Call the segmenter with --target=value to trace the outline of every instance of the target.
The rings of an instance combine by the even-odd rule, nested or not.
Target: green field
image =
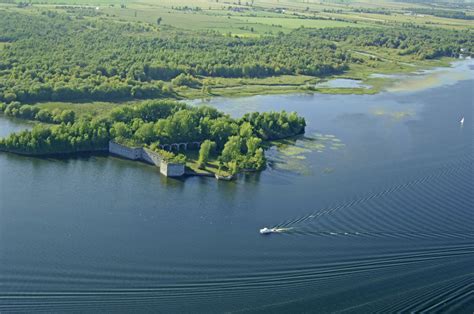
[[[46,0],[36,1],[32,0],[33,8],[45,8],[57,10],[63,10],[60,6],[91,6],[104,17],[129,21],[138,21],[155,24],[158,18],[162,19],[162,24],[185,29],[210,29],[242,36],[256,36],[264,34],[275,34],[279,32],[287,32],[299,27],[315,28],[336,27],[357,27],[375,25],[387,25],[403,23],[410,23],[434,27],[440,27],[460,29],[474,27],[474,20],[460,20],[424,15],[410,15],[410,8],[419,8],[424,6],[416,4],[399,2],[362,0],[358,1],[320,1],[262,0],[229,2],[210,0],[164,0],[160,1],[146,0]],[[390,14],[355,12],[361,9],[384,10]],[[474,15],[472,8],[468,6],[466,10],[467,14]]]

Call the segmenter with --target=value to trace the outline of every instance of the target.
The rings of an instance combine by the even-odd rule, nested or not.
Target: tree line
[[[300,31],[305,33],[309,40],[323,37],[322,38],[339,42],[344,42],[350,46],[369,47],[376,47],[386,49],[394,49],[399,55],[409,55],[419,60],[440,58],[441,57],[453,57],[458,58],[463,49],[464,54],[470,55],[474,54],[474,33],[470,32],[456,31],[447,29],[423,27],[407,23],[406,27],[400,28],[395,27],[391,28],[378,29],[374,28],[349,28],[327,29],[322,33],[317,30],[305,29]]]
[[[432,8],[411,8],[405,10],[410,11],[413,13],[431,15],[439,17],[455,19],[472,20],[474,20],[474,15],[469,15],[462,11],[449,10],[445,10]]]
[[[104,121],[94,120],[89,121],[85,120],[81,120],[74,123],[46,126],[42,124],[35,125],[32,130],[26,130],[18,133],[14,133],[4,139],[0,139],[0,150],[4,150],[27,155],[36,155],[59,154],[81,152],[85,151],[106,150],[108,146],[108,142],[110,138],[106,123]]]
[[[65,123],[71,123],[75,121],[75,112],[72,110],[62,110],[58,108],[51,110],[44,108],[40,108],[37,106],[22,104],[19,102],[15,101],[8,104],[0,102],[0,113],[3,113],[7,116],[23,119],[30,120],[35,120],[46,123],[54,123],[58,124]]]

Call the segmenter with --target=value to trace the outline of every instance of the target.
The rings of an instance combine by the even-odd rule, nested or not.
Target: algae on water
[[[306,160],[309,154],[314,153],[321,153],[338,151],[345,147],[344,143],[334,135],[330,134],[315,133],[292,139],[287,139],[271,142],[272,146],[268,152],[267,155],[271,165],[274,169],[283,170],[305,175],[306,174],[311,174],[313,169],[310,163]],[[324,173],[332,173],[334,169],[325,167],[322,171]]]
[[[391,119],[396,121],[413,116],[415,114],[411,111],[386,111],[382,109],[376,109],[371,112],[376,116],[383,117],[387,117]]]

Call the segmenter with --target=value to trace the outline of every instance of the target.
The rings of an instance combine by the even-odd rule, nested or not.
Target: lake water
[[[235,116],[254,110],[295,110],[307,118],[307,134],[288,146],[280,145],[269,150],[270,167],[262,173],[242,176],[235,182],[219,182],[209,178],[166,179],[154,167],[115,158],[95,156],[66,159],[39,159],[0,154],[0,312],[41,310],[49,312],[78,311],[128,312],[133,311],[174,312],[315,312],[382,313],[414,311],[472,313],[474,309],[472,282],[474,270],[473,187],[473,71],[467,68],[472,79],[410,92],[387,92],[376,95],[308,95],[262,96],[238,99],[215,99],[210,103]],[[26,127],[0,117],[0,136]],[[264,226],[287,228],[285,233],[262,236],[257,231]],[[463,115],[465,119],[464,128],[458,123]]]

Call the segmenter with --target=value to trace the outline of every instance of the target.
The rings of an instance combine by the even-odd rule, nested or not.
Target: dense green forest
[[[106,150],[110,137],[106,122],[98,120],[87,121],[82,120],[73,123],[50,126],[39,124],[34,126],[31,131],[27,130],[18,133],[14,133],[6,138],[0,139],[0,150],[10,151],[21,154],[33,155],[54,154],[71,153],[85,151]]]
[[[305,128],[305,120],[295,113],[277,112],[249,114],[240,119],[233,119],[213,108],[204,106],[192,107],[172,101],[148,101],[134,106],[123,106],[112,110],[107,118],[97,119],[80,119],[76,121],[51,126],[37,125],[30,131],[24,131],[0,140],[0,150],[10,151],[23,154],[32,154],[36,155],[101,150],[107,150],[109,140],[137,146],[146,146],[158,151],[170,159],[175,157],[174,153],[161,151],[158,145],[180,142],[206,142],[201,148],[200,161],[205,164],[212,150],[216,152],[220,162],[232,173],[236,173],[240,168],[260,170],[265,166],[265,157],[261,145],[263,141],[278,139],[303,133]]]
[[[0,101],[9,102],[15,101],[28,102],[48,101],[109,100],[173,97],[173,87],[180,86],[200,87],[201,83],[200,77],[251,78],[285,75],[325,76],[345,72],[352,63],[360,63],[364,61],[350,55],[350,48],[373,46],[385,49],[395,49],[400,55],[411,55],[418,59],[438,58],[444,56],[457,57],[462,47],[469,53],[473,51],[473,33],[417,27],[369,28],[297,29],[290,33],[249,38],[227,36],[211,31],[189,31],[142,23],[131,23],[114,20],[89,19],[45,10],[40,14],[28,14],[0,11],[0,43],[4,44],[0,51]]]
[[[449,57],[458,57],[462,48],[469,54],[474,53],[474,33],[470,32],[464,32],[441,29],[426,28],[412,25],[411,27],[399,28],[392,28],[382,30],[374,28],[369,29],[351,28],[341,28],[325,29],[323,33],[319,30],[305,29],[298,31],[310,39],[316,39],[321,38],[332,41],[343,42],[353,46],[370,47],[378,47],[388,49],[395,49],[399,55],[411,55],[421,60],[426,59],[432,59],[446,56]]]
[[[284,74],[295,74],[324,75],[341,72],[346,68],[347,54],[343,51],[339,51],[334,44],[324,40],[308,42],[303,41],[296,36],[289,36],[248,39],[228,37],[213,32],[197,33],[176,30],[158,29],[149,25],[113,22],[80,20],[56,13],[39,16],[0,12],[0,41],[9,43],[0,52],[0,97],[5,101],[38,101],[53,100],[151,98],[172,95],[172,90],[161,81],[168,81],[182,74],[227,77],[260,77]],[[189,86],[190,78],[176,80]]]

